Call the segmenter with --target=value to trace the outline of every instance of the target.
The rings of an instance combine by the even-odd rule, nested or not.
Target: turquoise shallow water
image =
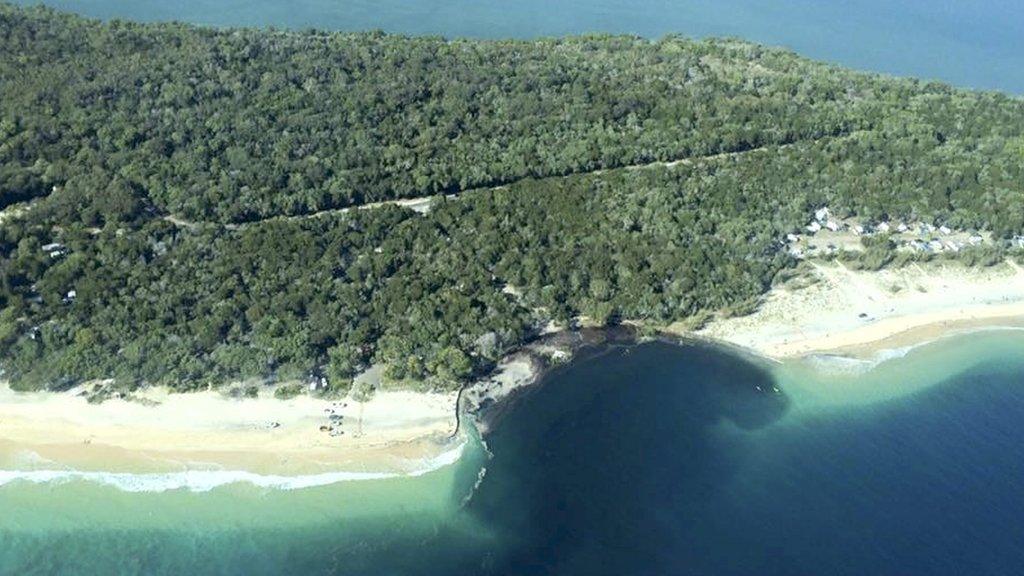
[[[61,574],[760,574],[1015,574],[1024,563],[1024,367],[1024,334],[994,332],[954,338],[917,349],[875,368],[829,358],[769,367],[708,347],[653,345],[607,351],[559,370],[522,401],[488,442],[492,460],[474,443],[460,463],[417,478],[341,483],[291,492],[236,484],[205,492],[130,493],[85,481],[49,484],[13,482],[0,486],[0,575]],[[496,38],[604,31],[641,34],[730,35],[793,48],[806,55],[864,69],[941,79],[955,84],[1024,93],[1024,4],[1010,0],[948,2],[861,0],[839,2],[726,0],[710,4],[686,0],[523,2],[391,0],[374,1],[62,0],[50,4],[94,16],[231,25],[306,27]]]
[[[994,331],[951,338],[906,352],[877,366],[828,358],[773,365],[707,346],[658,343],[587,351],[579,360],[548,375],[542,384],[523,396],[487,440],[491,458],[474,442],[459,463],[419,477],[343,483],[288,492],[239,484],[203,492],[130,493],[82,481],[56,484],[9,483],[0,487],[0,574],[760,574],[1014,574],[1024,563],[1024,426],[1024,331]]]
[[[521,0],[514,2],[489,0],[255,0],[45,0],[50,5],[102,18],[118,17],[139,20],[177,20],[222,26],[232,25],[351,30],[381,29],[392,32],[467,37],[502,38],[604,32],[637,34],[653,37],[674,33],[690,36],[735,36],[759,42],[790,47],[807,56],[861,69],[941,80],[963,86],[1024,93],[1024,4],[1016,0],[854,0],[832,1],[808,0],[719,0],[711,3],[694,0],[634,0],[629,2],[605,0]],[[39,0],[15,0],[20,4],[36,4]]]
[[[0,575],[81,574],[197,575],[360,574],[407,574],[422,573],[422,566],[437,565],[454,569],[465,557],[478,558],[493,541],[492,533],[470,516],[460,513],[462,500],[470,493],[485,459],[478,443],[456,464],[418,477],[368,481],[347,481],[320,487],[293,490],[267,489],[240,482],[198,493],[183,489],[155,492],[128,492],[108,485],[78,480],[54,483],[11,482],[0,487]]]

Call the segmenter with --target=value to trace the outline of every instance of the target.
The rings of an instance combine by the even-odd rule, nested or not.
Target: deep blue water
[[[118,17],[139,20],[181,20],[205,24],[353,30],[380,29],[399,33],[441,35],[451,37],[518,38],[598,32],[627,33],[656,37],[671,33],[692,36],[734,36],[763,43],[789,47],[808,56],[860,69],[941,80],[967,87],[996,89],[1024,94],[1024,2],[1013,0],[722,0],[707,3],[696,0],[517,0],[513,2],[493,0],[137,0],[45,0],[50,5],[102,18]],[[39,0],[15,0],[23,4],[36,4]]]
[[[913,396],[869,406],[817,411],[792,411],[785,396],[771,393],[772,377],[739,359],[710,348],[653,344],[609,353],[566,369],[529,397],[489,441],[496,456],[470,510],[519,537],[494,574],[1016,574],[1024,564],[1024,378],[1020,368],[975,368]]]
[[[1024,570],[1024,334],[995,334],[935,344],[868,376],[842,377],[783,368],[769,370],[716,347],[657,344],[589,351],[522,395],[486,439],[492,458],[474,450],[452,471],[422,479],[347,484],[287,492],[240,486],[204,493],[129,494],[88,485],[10,485],[0,488],[0,512],[15,506],[38,527],[0,532],[0,574],[156,574],[446,576],[499,575],[719,575],[1015,575]],[[331,509],[363,501],[365,511],[337,516]],[[870,403],[855,389],[866,386],[881,390]],[[926,373],[929,385],[904,384]],[[427,500],[452,501],[438,512]],[[829,391],[828,403],[805,391]],[[487,472],[473,492],[482,465]]]
[[[518,537],[493,573],[538,574],[931,574],[1020,574],[1024,569],[1024,374],[1021,363],[979,365],[911,396],[866,406],[795,411],[785,396],[771,393],[772,377],[739,359],[710,348],[649,344],[571,366],[526,400],[489,441],[496,456],[470,510]]]

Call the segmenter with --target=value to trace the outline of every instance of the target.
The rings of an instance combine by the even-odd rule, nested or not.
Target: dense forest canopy
[[[597,36],[535,41],[459,41],[366,34],[209,29],[178,24],[101,23],[40,8],[22,9],[0,4],[0,208],[9,207],[0,228],[0,375],[21,388],[64,387],[93,377],[194,388],[244,378],[282,379],[322,375],[339,390],[371,362],[385,362],[390,376],[452,387],[532,337],[546,321],[584,315],[604,323],[624,318],[665,322],[741,305],[761,295],[793,260],[779,242],[820,206],[868,219],[903,218],[988,230],[1001,239],[1024,233],[1024,100],[848,71],[740,41]],[[326,210],[438,194],[427,215],[394,206],[343,212]]]

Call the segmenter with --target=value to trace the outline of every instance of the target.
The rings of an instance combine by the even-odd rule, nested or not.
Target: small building
[[[896,230],[901,233],[906,233],[909,229],[909,227],[905,224],[901,222],[896,226]]]
[[[889,224],[886,222],[881,222],[876,226],[876,230],[882,233],[884,233],[889,232],[891,228]]]
[[[975,246],[980,245],[984,240],[982,236],[976,234],[969,237],[968,241],[970,245]]]
[[[944,225],[939,227],[939,232],[946,235],[951,234],[953,231],[949,228]]]
[[[809,225],[805,228],[811,233],[816,233],[821,230],[821,226],[816,220]]]
[[[786,238],[788,242],[794,243],[799,241],[799,236],[795,235],[797,234],[790,233],[786,235]]]
[[[839,224],[833,220],[828,220],[825,225],[825,227],[834,232],[838,231],[840,228]]]
[[[943,243],[937,240],[932,240],[927,243],[930,251],[936,252],[941,252],[943,249]]]
[[[828,220],[830,216],[830,211],[826,206],[815,211],[815,219],[819,222],[824,222]]]
[[[853,233],[857,235],[861,235],[865,233],[865,231],[864,227],[858,224],[854,224],[852,228]]]
[[[62,249],[63,245],[60,243],[53,242],[55,243],[50,243],[42,246],[42,251],[47,252],[53,252]]]

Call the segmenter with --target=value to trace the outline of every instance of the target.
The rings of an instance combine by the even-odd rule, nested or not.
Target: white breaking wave
[[[912,351],[932,343],[928,341],[924,341],[919,343],[903,347],[895,348],[883,349],[876,352],[872,359],[876,364],[880,364],[890,360],[902,358],[906,356]]]
[[[807,362],[820,372],[832,374],[861,374],[870,370],[876,366],[877,362],[871,360],[854,358],[845,356],[822,354],[815,354],[806,358]]]
[[[486,465],[483,465],[477,474],[477,478],[467,494],[463,498],[461,502],[461,506],[467,506],[485,479],[488,469]],[[485,439],[481,438],[478,438],[479,445],[482,448],[488,462],[494,458],[494,454],[490,449]]]
[[[808,357],[809,361],[822,372],[854,374],[862,374],[890,361],[906,357],[910,352],[933,343],[938,340],[929,340],[902,347],[881,349],[876,351],[868,358],[856,358],[847,356],[828,354],[816,354]]]
[[[908,346],[878,350],[869,358],[863,359],[824,353],[811,355],[806,358],[814,367],[823,372],[846,374],[861,374],[869,371],[889,361],[903,358],[916,349],[922,348],[950,338],[961,337],[969,334],[1006,331],[1024,331],[1024,328],[1015,326],[986,326],[982,327],[949,332],[931,340],[925,340]]]
[[[0,486],[19,481],[41,484],[46,483],[64,483],[74,481],[85,481],[111,486],[126,492],[163,492],[175,490],[187,490],[191,492],[206,492],[222,486],[245,483],[264,488],[286,490],[293,490],[323,486],[348,481],[359,481],[420,476],[453,464],[459,460],[466,444],[461,442],[458,446],[435,457],[416,462],[419,466],[407,472],[331,472],[296,476],[266,475],[243,471],[201,470],[161,473],[125,473],[70,470],[0,470]]]

